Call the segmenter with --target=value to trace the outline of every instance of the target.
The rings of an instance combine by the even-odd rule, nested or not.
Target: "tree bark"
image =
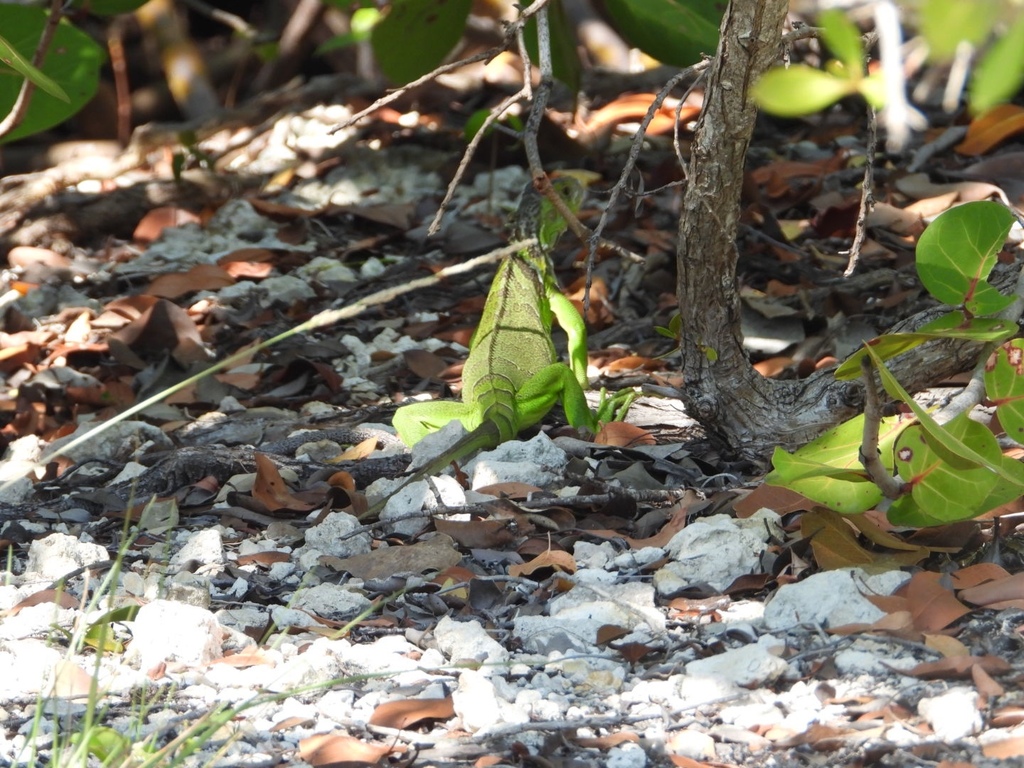
[[[685,382],[681,394],[687,413],[701,423],[710,434],[747,458],[763,459],[774,446],[797,447],[858,413],[864,397],[860,382],[837,382],[830,372],[821,372],[803,381],[776,381],[763,378],[751,367],[742,343],[739,297],[736,288],[736,238],[745,159],[757,112],[748,87],[778,60],[788,0],[731,0],[721,24],[719,48],[708,77],[704,106],[696,126],[679,229],[677,293],[682,321],[681,349]],[[892,361],[890,368],[911,392],[935,382],[937,377],[971,367],[979,345],[939,343],[920,348],[915,355]]]

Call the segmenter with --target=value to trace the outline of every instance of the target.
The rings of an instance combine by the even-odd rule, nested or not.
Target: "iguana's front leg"
[[[540,422],[556,403],[561,402],[569,422],[575,427],[596,432],[599,426],[597,416],[588,406],[583,388],[579,384],[575,372],[563,363],[557,362],[544,367],[524,382],[513,398],[515,433]],[[396,412],[393,423],[403,441],[411,446],[428,434],[438,430],[453,420],[459,420],[468,432],[472,432],[488,418],[481,403],[469,404],[451,401],[432,401],[405,405]]]
[[[548,295],[552,313],[567,336],[569,366],[581,390],[586,390],[589,386],[587,371],[588,361],[585,324],[582,317],[570,300],[557,290],[549,290]],[[637,396],[632,389],[624,390],[609,397],[604,389],[601,389],[598,407],[591,414],[592,423],[577,423],[569,418],[571,424],[576,427],[586,426],[591,431],[596,433],[599,424],[623,419],[630,406]],[[585,417],[580,413],[575,417],[582,422]],[[570,407],[563,402],[568,417]]]

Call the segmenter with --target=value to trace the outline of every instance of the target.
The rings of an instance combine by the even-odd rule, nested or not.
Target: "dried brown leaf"
[[[315,768],[327,768],[340,764],[373,766],[378,764],[383,757],[396,751],[404,751],[399,747],[367,743],[359,739],[343,734],[319,734],[299,741],[299,756],[305,761]]]
[[[409,699],[385,702],[375,708],[369,719],[371,725],[400,729],[405,729],[427,720],[446,720],[454,716],[453,699],[449,696],[441,698]]]

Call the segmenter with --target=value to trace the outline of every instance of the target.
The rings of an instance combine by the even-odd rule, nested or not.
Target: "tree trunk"
[[[709,73],[704,105],[696,126],[679,230],[677,292],[682,320],[683,400],[688,413],[728,446],[749,458],[764,458],[774,446],[796,447],[857,414],[864,396],[859,382],[836,382],[830,372],[822,372],[802,381],[775,381],[763,378],[752,367],[743,348],[736,280],[736,238],[745,159],[757,112],[748,87],[778,60],[783,23],[789,0],[731,0],[723,18],[718,52]],[[889,367],[911,392],[945,375],[971,366],[979,346],[941,343],[920,348],[914,358],[898,359]]]

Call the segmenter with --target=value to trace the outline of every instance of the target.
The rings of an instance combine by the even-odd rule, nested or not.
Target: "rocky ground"
[[[67,764],[76,748],[93,754],[79,764],[184,765],[646,766],[987,765],[1024,754],[1024,708],[1020,701],[1024,607],[1016,561],[1006,553],[969,567],[953,555],[978,550],[988,529],[973,523],[911,538],[888,531],[880,514],[856,523],[805,506],[757,481],[756,469],[711,450],[672,399],[643,398],[630,421],[591,443],[557,429],[507,444],[448,475],[402,489],[376,519],[359,518],[369,500],[391,494],[406,463],[382,404],[453,379],[488,276],[444,283],[279,345],[195,383],[100,435],[91,427],[238,350],[304,321],[316,312],[356,304],[384,283],[396,284],[501,244],[500,228],[527,176],[519,165],[478,172],[458,191],[439,242],[424,238],[454,156],[404,138],[379,152],[380,135],[399,136],[397,124],[330,133],[349,112],[335,104],[289,115],[247,154],[230,154],[230,132],[204,138],[206,150],[255,175],[292,163],[298,176],[288,190],[189,207],[179,195],[128,234],[97,239],[85,211],[126,190],[149,190],[160,161],[117,175],[117,184],[78,187],[50,203],[69,206],[63,230],[47,212],[26,214],[4,231],[25,287],[7,316],[3,365],[9,388],[1,538],[8,552],[0,604],[0,764]],[[669,191],[618,217],[621,237],[649,257],[642,271],[606,259],[597,273],[606,293],[593,311],[595,371],[620,387],[641,376],[652,392],[672,391],[670,344],[652,329],[670,324],[673,193]],[[770,312],[747,319],[767,357],[808,339],[808,319]],[[891,267],[875,290],[894,297],[908,278]],[[802,143],[792,150],[805,164],[835,152]],[[841,324],[832,341],[848,347],[863,329]],[[330,139],[339,149],[310,160]]]

